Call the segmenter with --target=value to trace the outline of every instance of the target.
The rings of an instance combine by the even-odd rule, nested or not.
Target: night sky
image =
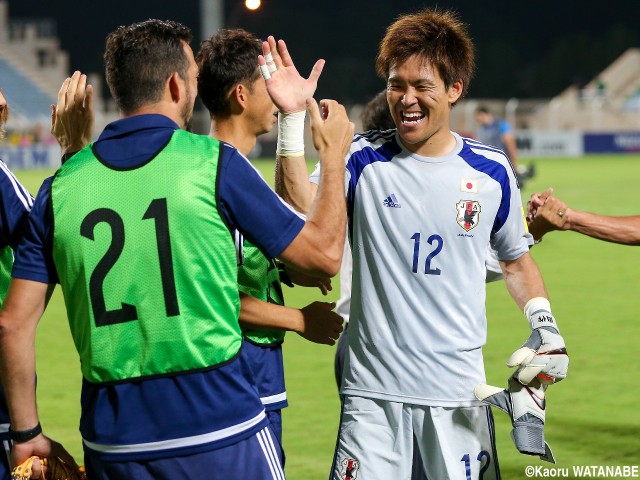
[[[468,26],[477,48],[477,70],[469,93],[471,97],[512,98],[537,98],[553,96],[571,84],[585,84],[628,48],[640,46],[640,0],[617,0],[613,2],[566,0],[511,1],[495,0],[467,0],[430,2],[407,0],[380,1],[372,0],[327,0],[316,2],[305,0],[265,0],[257,12],[246,11],[243,0],[225,0],[225,26],[245,28],[263,38],[270,34],[285,39],[300,71],[306,76],[317,57],[328,60],[316,96],[336,98],[344,103],[365,101],[385,85],[375,74],[374,61],[378,44],[387,25],[400,14],[431,6],[456,10]],[[55,18],[62,48],[70,52],[71,68],[89,72],[103,72],[101,56],[106,35],[117,26],[151,18],[168,18],[183,22],[194,30],[193,48],[197,50],[200,35],[199,4],[197,0],[112,0],[107,2],[66,0],[9,0],[10,18]]]

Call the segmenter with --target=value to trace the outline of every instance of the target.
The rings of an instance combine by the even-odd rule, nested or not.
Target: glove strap
[[[524,307],[524,312],[529,321],[532,330],[542,327],[549,327],[555,329],[559,334],[559,328],[555,319],[551,312],[551,309],[549,300],[543,297],[536,297],[529,300]]]
[[[9,434],[12,441],[16,443],[22,443],[30,440],[36,437],[42,433],[42,428],[39,422],[34,428],[26,430],[20,430],[18,431],[10,429]]]

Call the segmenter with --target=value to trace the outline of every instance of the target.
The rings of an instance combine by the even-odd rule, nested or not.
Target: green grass
[[[638,465],[640,461],[640,414],[638,408],[637,366],[639,355],[640,322],[637,314],[640,304],[636,291],[640,278],[638,270],[640,249],[601,242],[570,232],[553,232],[531,251],[545,278],[553,308],[571,356],[569,379],[549,389],[546,435],[561,468],[576,465]],[[339,404],[333,374],[334,348],[310,344],[294,334],[289,334],[285,346],[286,378],[290,407],[284,410],[284,444],[287,456],[286,470],[289,479],[322,479],[327,477],[332,458],[339,413]],[[611,215],[639,214],[636,183],[640,178],[640,159],[636,156],[592,156],[578,159],[537,160],[538,176],[526,185],[523,195],[525,202],[531,192],[553,186],[558,196],[573,207]],[[39,328],[38,338],[39,408],[46,433],[63,443],[76,457],[81,458],[81,446],[78,432],[80,373],[76,354],[70,339],[61,296],[57,291]],[[488,286],[487,305],[490,335],[484,351],[488,382],[503,386],[509,373],[503,363],[528,335],[528,325],[500,282]],[[518,454],[509,438],[510,424],[505,413],[495,412],[500,463],[505,479],[525,478],[524,466],[541,464],[539,459]],[[288,305],[302,306],[320,297],[318,292],[298,287],[284,291]],[[46,172],[17,172],[18,176],[33,193]],[[273,163],[257,161],[267,180],[272,177]],[[335,299],[339,290],[337,280],[330,298]]]

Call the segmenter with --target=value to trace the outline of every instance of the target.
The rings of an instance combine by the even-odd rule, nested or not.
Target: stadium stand
[[[48,117],[47,113],[51,104],[56,102],[55,98],[45,92],[28,77],[15,68],[4,58],[0,57],[0,79],[8,102],[11,106],[12,112],[12,116],[16,116],[23,121],[46,121]]]

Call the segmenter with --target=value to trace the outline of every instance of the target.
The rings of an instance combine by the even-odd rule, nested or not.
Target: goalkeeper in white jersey
[[[379,50],[376,67],[379,74],[387,83],[387,99],[397,130],[356,135],[346,159],[345,183],[353,268],[349,337],[342,388],[344,403],[332,475],[335,480],[409,478],[414,437],[417,442],[428,479],[499,479],[491,413],[474,395],[474,387],[485,382],[482,352],[486,339],[485,290],[485,258],[489,246],[497,252],[509,292],[528,319],[532,334],[507,363],[516,368],[515,378],[523,385],[541,381],[548,384],[566,377],[568,362],[563,340],[552,315],[542,277],[528,251],[532,241],[524,223],[519,188],[507,156],[502,151],[462,137],[450,130],[450,110],[468,89],[474,66],[474,48],[463,23],[452,13],[440,10],[426,10],[399,18],[388,28]],[[293,171],[288,164],[283,170],[285,184]],[[306,199],[313,198],[313,186]]]

